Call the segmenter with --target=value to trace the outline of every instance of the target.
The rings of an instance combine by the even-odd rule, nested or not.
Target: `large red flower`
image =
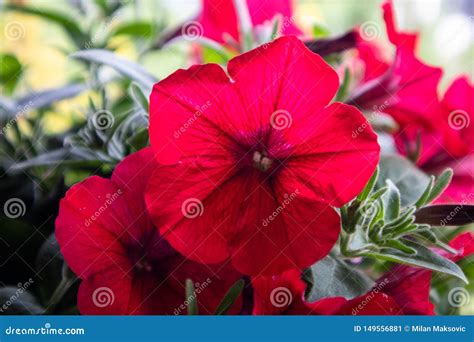
[[[186,259],[175,251],[159,234],[147,215],[143,196],[146,184],[151,172],[156,166],[151,149],[147,148],[124,159],[116,168],[110,180],[95,176],[89,178],[71,188],[61,202],[59,213],[56,223],[56,236],[66,261],[71,268],[82,280],[78,296],[78,306],[81,314],[186,314],[185,280],[189,278],[195,282],[197,298],[201,315],[213,313],[225,293],[240,276],[232,267],[224,265],[203,265]],[[236,313],[239,309],[238,302],[232,312]]]
[[[350,300],[340,297],[333,297],[325,298],[313,303],[306,302],[304,298],[306,284],[301,278],[301,272],[296,270],[290,270],[275,276],[261,276],[253,277],[251,282],[254,290],[254,303],[253,314],[258,315],[434,315],[434,307],[429,298],[432,271],[425,269],[402,265],[396,265],[381,277],[377,281],[371,290],[365,294]],[[444,251],[439,251],[439,253],[455,262],[474,254],[474,233],[463,233],[452,240],[449,245],[458,251],[454,256]]]
[[[203,35],[216,41],[222,43],[226,43],[225,34],[236,41],[240,41],[239,33],[239,29],[234,1],[230,0],[202,0],[203,8],[199,20],[202,25],[203,31]],[[251,21],[253,25],[258,25],[273,19],[278,14],[283,15],[281,26],[281,33],[298,35],[302,32],[294,25],[294,18],[292,12],[292,0],[247,0],[247,3]]]
[[[235,268],[246,274],[275,274],[287,269],[306,267],[325,256],[337,240],[340,228],[340,219],[332,206],[341,206],[353,198],[362,190],[378,163],[379,149],[375,135],[360,112],[353,107],[339,103],[328,104],[336,93],[339,84],[336,72],[318,56],[310,51],[296,37],[284,37],[233,59],[229,63],[227,73],[217,64],[198,65],[186,70],[179,70],[155,86],[151,94],[150,117],[150,139],[160,164],[150,180],[146,196],[149,211],[155,223],[172,246],[189,258],[206,263],[219,262],[231,256]]]

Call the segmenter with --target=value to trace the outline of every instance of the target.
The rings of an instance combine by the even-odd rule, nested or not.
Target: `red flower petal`
[[[199,20],[203,28],[203,35],[220,43],[225,43],[224,36],[226,34],[230,35],[234,40],[239,41],[238,25],[236,12],[233,1],[223,0],[203,0],[203,6],[202,13]],[[247,0],[250,17],[253,25],[258,25],[273,19],[278,14],[283,15],[283,22],[281,28],[283,34],[300,34],[301,32],[293,23],[293,18],[292,14],[291,1],[287,0]]]

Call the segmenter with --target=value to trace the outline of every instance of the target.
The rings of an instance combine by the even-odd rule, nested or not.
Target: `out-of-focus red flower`
[[[150,139],[160,165],[150,180],[146,196],[148,208],[155,223],[172,246],[191,259],[208,263],[219,262],[231,256],[235,268],[246,274],[277,274],[287,269],[306,267],[325,256],[337,240],[340,229],[340,218],[331,206],[341,206],[356,196],[363,188],[375,169],[380,154],[375,133],[368,127],[353,138],[353,132],[367,124],[363,116],[356,108],[340,103],[328,104],[337,91],[339,83],[337,74],[321,57],[311,52],[296,37],[287,36],[235,58],[228,63],[228,75],[220,66],[213,64],[194,66],[186,70],[179,70],[154,86],[151,96],[150,117]]]
[[[301,278],[301,272],[296,270],[290,270],[276,276],[259,276],[253,277],[251,283],[254,290],[254,303],[253,314],[258,315],[434,315],[434,307],[429,298],[432,271],[405,265],[396,265],[382,276],[368,293],[350,300],[340,297],[325,298],[313,303],[309,303],[304,300],[306,285]],[[474,233],[463,233],[452,240],[449,245],[458,251],[455,256],[444,251],[438,251],[439,253],[455,262],[474,254]]]
[[[204,36],[220,43],[226,43],[225,36],[227,34],[234,40],[238,42],[240,40],[236,9],[232,0],[202,0],[203,7],[199,20],[202,26]],[[274,18],[278,14],[282,15],[281,34],[287,34],[298,35],[302,33],[294,24],[294,20],[291,0],[247,0],[247,3],[251,21],[253,25],[259,25]]]
[[[376,42],[372,40],[373,36],[366,37],[362,26],[357,50],[359,59],[365,67],[360,83],[352,92],[349,102],[362,109],[377,113],[386,113],[393,117],[399,126],[399,132],[396,137],[399,148],[404,151],[406,141],[413,142],[420,131],[424,145],[430,145],[430,149],[425,148],[421,156],[421,160],[429,159],[438,152],[434,142],[442,142],[442,136],[438,126],[440,115],[440,108],[437,90],[442,73],[442,69],[427,65],[416,56],[417,34],[400,32],[396,27],[392,1],[386,1],[383,5],[384,17],[388,38],[395,48],[395,54],[393,58],[387,57],[383,50]]]
[[[89,178],[71,188],[60,204],[59,216],[56,221],[56,235],[65,259],[70,267],[82,280],[78,295],[78,308],[82,314],[186,314],[185,280],[190,277],[195,283],[200,313],[205,314],[213,313],[225,293],[240,276],[232,267],[223,265],[202,265],[186,259],[175,251],[160,235],[148,217],[143,196],[147,181],[152,171],[156,166],[151,148],[146,148],[124,159],[116,168],[110,180],[95,176]],[[234,314],[239,310],[240,300],[233,309]]]

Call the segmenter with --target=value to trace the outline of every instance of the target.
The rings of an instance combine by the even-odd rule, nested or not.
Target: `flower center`
[[[263,152],[255,151],[253,155],[253,165],[259,170],[263,172],[264,172],[268,171],[271,167],[273,162],[272,159],[268,158],[268,157],[265,152]]]
[[[145,258],[136,263],[134,266],[135,270],[139,272],[148,272],[152,271],[153,268],[151,263]]]

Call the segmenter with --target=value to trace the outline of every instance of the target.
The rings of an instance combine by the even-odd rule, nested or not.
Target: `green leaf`
[[[321,25],[317,24],[313,24],[312,30],[314,39],[315,38],[324,38],[329,36],[330,35],[330,31],[325,27]]]
[[[188,315],[198,315],[198,307],[196,295],[193,281],[190,279],[186,279],[186,285],[185,283],[186,289],[186,301],[188,302],[187,309]]]
[[[124,23],[118,26],[111,34],[111,36],[127,35],[132,36],[138,38],[152,38],[155,34],[156,28],[153,22],[143,21],[134,21],[136,22]]]
[[[377,181],[379,172],[379,168],[377,167],[366,185],[361,193],[357,196],[357,200],[358,200],[361,202],[367,199],[368,196],[372,191]]]
[[[372,252],[364,254],[365,256],[415,266],[424,268],[452,275],[466,282],[468,282],[461,268],[453,262],[445,258],[425,247],[412,241],[407,240],[403,240],[404,244],[416,251],[415,255],[406,254],[399,250],[390,248],[384,249],[377,253]]]
[[[2,54],[0,57],[0,84],[3,85],[5,93],[11,95],[13,92],[18,82],[22,75],[22,66],[18,59],[12,54]]]
[[[428,199],[433,188],[433,184],[435,180],[435,177],[431,175],[430,180],[425,190],[418,200],[416,201],[415,206],[416,208],[420,208],[429,201],[428,200]]]
[[[426,201],[426,203],[430,203],[438,197],[448,186],[452,179],[453,174],[453,170],[450,168],[446,168],[439,177],[437,177],[432,189]]]
[[[331,255],[329,255],[305,270],[303,278],[308,284],[305,295],[307,301],[314,302],[326,297],[343,297],[347,299],[352,299],[368,291],[373,286],[374,282],[364,274],[351,267],[341,260]]]
[[[143,91],[138,84],[137,84],[133,82],[130,86],[130,94],[135,104],[141,108],[145,113],[148,113],[149,109],[149,104],[147,96],[145,95]]]
[[[93,63],[102,64],[111,67],[123,75],[135,81],[144,86],[147,92],[151,92],[153,85],[159,81],[156,78],[136,63],[126,60],[107,50],[95,49],[85,50],[76,52],[70,55],[71,57]]]
[[[346,98],[348,91],[350,83],[351,76],[349,68],[345,68],[343,81],[338,90],[336,96],[334,100],[336,102],[342,102]]]
[[[387,155],[382,156],[379,164],[380,170],[376,188],[384,187],[387,179],[391,180],[398,189],[401,196],[401,205],[405,206],[413,204],[421,197],[427,186],[430,180],[430,178],[407,159],[398,155]]]
[[[384,210],[384,221],[390,221],[395,219],[399,216],[400,210],[400,193],[396,187],[391,180],[387,180],[386,185],[388,190],[382,197],[383,206]]]
[[[7,5],[6,9],[28,14],[35,15],[54,23],[60,25],[76,44],[78,47],[83,48],[85,43],[89,40],[88,36],[84,33],[78,23],[71,17],[63,13],[48,9],[44,8],[39,9],[39,8],[22,5],[23,6],[11,5]]]
[[[235,302],[242,292],[245,284],[244,280],[240,279],[229,289],[215,311],[215,315],[225,315]]]

